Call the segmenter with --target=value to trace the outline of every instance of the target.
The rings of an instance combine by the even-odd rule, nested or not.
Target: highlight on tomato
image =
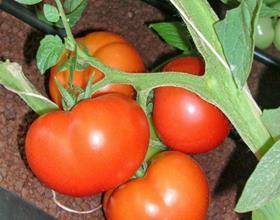
[[[189,156],[179,152],[173,151],[165,151],[154,157],[147,170],[146,175],[142,178],[132,180],[116,188],[105,193],[103,200],[103,207],[107,220],[140,220],[163,219],[190,220],[205,220],[207,214],[209,199],[209,192],[207,179],[205,174],[196,161]]]
[[[194,93],[182,88],[167,86],[169,87],[164,87],[156,88],[154,96],[153,119],[157,132],[162,142],[171,148],[171,149],[194,154],[207,152],[213,149],[223,142],[230,130],[230,125],[229,121],[223,113],[215,106],[204,100]],[[191,56],[178,58],[168,63],[162,70],[167,72],[171,71],[184,72],[186,73],[200,76],[204,74],[204,63],[202,59],[198,57]]]
[[[145,66],[139,54],[130,42],[121,36],[111,32],[101,31],[99,32],[93,32],[83,37],[75,39],[78,43],[87,49],[90,55],[98,59],[109,67],[131,73],[145,72]],[[61,107],[61,95],[55,82],[55,76],[62,85],[66,88],[69,83],[69,77],[70,73],[69,70],[58,71],[58,67],[62,65],[67,58],[67,54],[64,53],[57,64],[50,69],[49,91],[51,98],[55,102]],[[104,74],[97,69],[90,66],[84,70],[75,70],[74,74],[73,83],[76,86],[84,89],[86,86],[91,74],[94,73],[94,83],[100,80],[104,77]],[[133,98],[135,97],[135,91],[132,85],[115,84],[113,85],[108,85],[96,92],[93,96],[95,97],[102,94],[113,93],[120,93]]]
[[[50,112],[42,116],[35,120],[29,129],[26,138],[25,149],[28,163],[31,169],[41,182],[58,192],[72,196],[86,196],[105,191],[123,183],[133,176],[144,159],[149,142],[149,126],[145,113],[135,100],[120,94],[106,94],[92,99],[88,99],[80,102],[69,112],[61,111]]]

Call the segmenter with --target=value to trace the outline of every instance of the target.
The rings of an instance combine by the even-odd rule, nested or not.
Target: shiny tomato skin
[[[139,105],[133,100],[123,95],[115,94],[108,94],[95,98],[82,101],[75,106],[70,112],[57,111],[48,113],[40,117],[33,123],[28,131],[26,139],[26,154],[29,166],[37,177],[49,187],[60,193],[73,196],[87,196],[101,192],[117,186],[126,181],[133,175],[141,164],[145,156],[149,141],[149,129],[147,120],[145,114]]]
[[[79,43],[86,48],[91,56],[95,57],[108,66],[112,68],[120,70],[131,73],[137,73],[145,71],[145,67],[143,62],[137,50],[133,47],[131,43],[121,36],[117,34],[110,32],[101,31],[91,33],[83,37],[75,39]],[[66,59],[66,53],[61,57],[60,62],[50,69],[49,91],[51,98],[55,102],[61,107],[61,96],[59,91],[55,83],[54,77],[57,77],[61,84],[65,87],[68,85],[69,74],[68,70],[58,72],[57,69]],[[85,88],[89,79],[90,75],[94,72],[94,82],[98,81],[104,77],[104,74],[98,70],[92,67],[89,67],[83,71],[76,70],[74,73],[74,85]],[[134,99],[135,95],[135,89],[130,85],[109,85],[95,93],[94,96],[95,97],[99,95],[110,93],[120,93],[128,96]]]
[[[127,40],[123,37],[117,34],[112,32],[102,31],[96,31],[98,32],[93,32],[86,35],[82,37],[77,38],[77,42],[87,47],[89,53],[92,57],[95,53],[95,52],[101,48],[105,47],[112,43],[127,43]]]
[[[114,69],[120,70],[131,73],[135,73],[144,72],[145,69],[142,61],[140,56],[136,52],[135,48],[126,42],[119,42],[117,43],[112,43],[108,45],[103,47],[95,52],[94,57],[100,60],[105,64]],[[119,84],[115,84],[111,85],[107,85],[96,92],[93,96],[95,97],[99,95],[110,93],[120,93],[132,98],[136,97],[135,96],[135,91],[133,87],[129,85]],[[92,68],[96,75],[96,81],[98,81],[104,77],[103,73],[94,68]]]
[[[154,124],[161,140],[172,149],[181,151],[187,153],[204,153],[213,149],[223,142],[230,130],[230,123],[226,117],[218,108],[204,100],[194,93],[182,88],[174,87],[163,87],[155,89],[153,116]],[[204,63],[199,57],[184,57],[172,61],[163,68],[163,71],[179,71],[197,75],[204,75]]]
[[[190,157],[182,153],[173,151],[169,151],[161,153],[155,157],[149,167],[145,176],[141,178],[131,181],[105,193],[103,200],[103,207],[107,220],[158,220],[166,219],[167,220],[205,220],[209,201],[209,192],[207,179],[204,173],[197,163]]]
[[[204,62],[201,58],[193,56],[188,56],[190,57],[179,57],[171,61],[165,65],[162,71],[172,72],[170,71],[179,72],[186,72],[195,75],[203,75],[205,70],[205,66]]]

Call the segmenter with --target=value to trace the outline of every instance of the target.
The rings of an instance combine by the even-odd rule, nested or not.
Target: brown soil
[[[33,204],[59,219],[104,219],[102,211],[87,215],[81,215],[71,214],[57,207],[52,200],[51,191],[40,183],[31,172],[24,161],[23,151],[25,134],[29,125],[36,117],[29,107],[17,96],[0,86],[0,186],[14,192],[27,201]],[[140,1],[130,0],[91,0],[89,5],[83,17],[74,29],[75,35],[80,35],[97,30],[113,31],[122,35],[133,43],[143,57],[146,67],[149,68],[163,58],[175,52],[147,27],[148,22],[163,21],[166,17],[162,12]],[[238,215],[233,210],[237,200],[246,180],[256,164],[256,160],[233,129],[231,134],[223,144],[209,154],[194,156],[204,169],[209,179],[211,198],[208,216],[210,220],[221,220],[248,219],[251,215]],[[12,60],[21,64],[26,75],[42,93],[47,94],[45,86],[47,77],[40,75],[36,67],[34,56],[43,35],[17,19],[1,11],[0,16],[0,35],[1,43],[0,58]],[[249,81],[249,86],[258,102],[264,108],[280,106],[279,74],[260,63],[255,62]],[[87,198],[79,198],[59,197],[67,205],[80,210],[87,210],[98,205],[100,201],[100,195]],[[275,53],[273,48],[268,52]]]

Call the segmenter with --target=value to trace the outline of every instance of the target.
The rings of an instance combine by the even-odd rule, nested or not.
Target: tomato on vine
[[[126,39],[121,36],[111,32],[93,32],[83,37],[75,39],[79,44],[85,47],[90,55],[98,59],[105,64],[112,68],[132,73],[144,72],[145,70],[144,64],[138,52]],[[59,91],[55,82],[55,76],[63,86],[67,87],[69,83],[69,77],[70,73],[69,70],[57,71],[58,67],[68,58],[65,53],[59,61],[50,71],[49,90],[52,100],[61,106],[61,96]],[[90,66],[83,71],[75,70],[73,80],[73,85],[77,86],[84,89],[86,86],[91,74],[94,73],[94,82],[101,80],[105,75],[97,69]],[[133,98],[135,97],[135,89],[130,85],[122,85],[118,84],[116,85],[108,85],[96,92],[93,96],[95,97],[102,94],[111,93],[120,93]]]
[[[136,171],[144,159],[147,149],[149,141],[149,127],[147,119],[144,112],[136,102],[126,96],[118,94],[107,94],[95,98],[82,101],[77,104],[70,112],[56,111],[48,113],[38,118],[31,126],[28,131],[26,138],[26,154],[29,166],[38,178],[49,187],[61,193],[74,196],[86,196],[105,191],[127,181]]]
[[[275,33],[274,28],[272,23],[272,19],[269,17],[260,17],[258,20],[256,27],[255,36],[255,46],[261,49],[265,49],[269,47],[272,43],[273,42]]]
[[[209,201],[209,193],[207,179],[204,173],[197,163],[190,157],[182,153],[173,151],[166,151],[153,158],[151,163],[147,170],[146,175],[142,178],[132,180],[124,184],[113,190],[107,191],[103,199],[103,206],[105,214],[108,220],[132,220],[168,219],[185,220],[205,220]]]
[[[189,91],[182,88],[172,87],[168,86],[168,87],[155,88],[153,115],[154,124],[159,136],[163,143],[172,149],[188,153],[201,153],[209,151],[221,144],[228,134],[230,129],[230,125],[228,120],[222,112],[218,108],[202,99],[197,95]],[[204,75],[204,63],[202,59],[194,56],[178,58],[167,64],[163,69],[163,71],[179,71],[197,75]]]

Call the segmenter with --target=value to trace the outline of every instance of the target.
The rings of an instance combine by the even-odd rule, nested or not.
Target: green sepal
[[[62,103],[63,109],[67,111],[71,109],[72,109],[72,108],[76,103],[75,99],[62,85],[57,78],[55,78],[55,82],[60,93],[62,97]]]

